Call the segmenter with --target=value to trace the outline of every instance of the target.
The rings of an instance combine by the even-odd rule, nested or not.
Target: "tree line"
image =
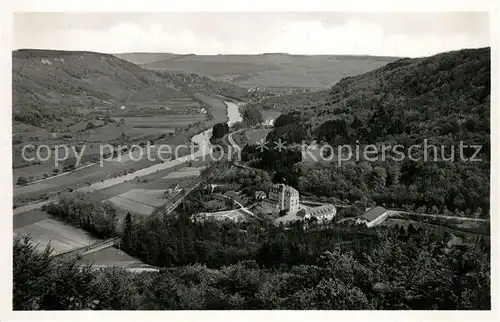
[[[317,255],[307,263],[292,265],[281,265],[268,268],[253,260],[241,260],[212,269],[202,262],[161,269],[157,272],[131,272],[118,267],[97,269],[90,266],[80,266],[74,260],[64,261],[50,257],[50,248],[43,251],[36,250],[28,237],[18,237],[14,240],[13,249],[14,258],[13,267],[14,286],[13,307],[17,310],[175,310],[197,309],[204,310],[246,309],[341,310],[364,309],[442,309],[487,310],[491,309],[489,251],[475,242],[460,246],[448,246],[442,235],[423,230],[411,236],[399,235],[398,230],[382,232],[376,247],[369,252],[358,254],[345,248],[334,248]]]

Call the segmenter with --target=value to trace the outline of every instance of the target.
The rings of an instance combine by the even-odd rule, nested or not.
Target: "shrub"
[[[101,238],[109,237],[115,233],[116,219],[116,211],[110,203],[102,203],[91,200],[88,196],[81,194],[70,195],[67,194],[62,196],[57,204],[51,203],[46,207],[46,211],[50,214],[56,216],[73,225],[80,227]]]
[[[17,183],[19,185],[24,185],[28,183],[28,179],[26,179],[26,178],[22,176],[18,178]]]

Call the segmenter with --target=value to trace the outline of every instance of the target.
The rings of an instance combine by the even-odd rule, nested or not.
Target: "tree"
[[[213,138],[218,139],[222,138],[225,135],[229,133],[229,127],[227,123],[218,123],[213,126],[212,135]]]
[[[480,218],[483,212],[482,208],[480,207],[478,207],[474,213],[473,216],[475,218]]]
[[[35,250],[35,246],[31,242],[30,236],[16,236],[13,245],[13,308],[16,310],[31,310],[40,308],[40,299],[44,290],[48,287],[47,282],[44,277],[51,273],[51,251],[50,247],[46,247],[44,251],[40,253]]]
[[[314,288],[311,291],[310,299],[312,307],[321,310],[363,310],[372,309],[371,304],[359,287],[347,285],[341,281],[335,278],[331,278],[327,279],[324,279]]]
[[[101,203],[93,200],[84,194],[77,193],[75,194],[65,194],[61,196],[58,203],[49,203],[46,207],[46,211],[50,214],[56,216],[73,225],[80,227],[101,238],[109,237],[115,234],[116,216],[116,211],[112,204],[108,202]]]
[[[387,174],[385,168],[381,167],[375,167],[370,174],[368,179],[368,183],[372,190],[379,191],[384,188],[386,184]]]
[[[123,235],[124,246],[126,250],[131,250],[132,248],[132,243],[134,238],[133,235],[133,228],[132,217],[130,212],[127,212],[124,223],[124,237]]]
[[[325,122],[318,127],[316,134],[318,140],[324,140],[328,142],[332,142],[339,137],[346,137],[348,133],[348,128],[345,120],[341,119],[337,119],[335,120],[330,120]]]
[[[263,122],[264,120],[263,116],[261,112],[256,106],[252,105],[250,105],[244,110],[243,115],[243,119],[251,125],[259,124]]]
[[[141,295],[138,294],[139,286],[135,279],[135,276],[121,267],[112,267],[110,268],[96,271],[92,284],[95,291],[99,296],[100,302],[98,303],[99,309],[112,310],[121,310],[126,309],[131,310],[140,309],[141,299]],[[146,279],[146,276],[141,276],[141,279]]]
[[[307,213],[305,209],[301,209],[297,212],[297,216],[304,218],[305,217]]]
[[[287,215],[288,211],[287,209],[282,209],[284,210],[280,210],[279,213],[279,217],[282,217]]]
[[[75,310],[94,309],[99,303],[98,295],[92,285],[93,276],[90,266],[77,265],[75,259],[58,261],[54,260],[50,245],[39,251],[28,236],[18,236],[14,238],[13,249],[13,309],[18,310]]]

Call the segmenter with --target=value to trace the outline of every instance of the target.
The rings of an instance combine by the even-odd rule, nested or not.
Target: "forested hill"
[[[406,158],[400,162],[391,161],[361,162],[335,167],[321,163],[301,167],[302,171],[288,169],[287,180],[297,186],[301,192],[353,201],[366,200],[371,203],[418,208],[425,207],[422,211],[446,212],[453,211],[471,214],[480,207],[478,214],[489,208],[490,84],[490,48],[481,48],[456,51],[418,59],[403,59],[390,63],[383,67],[362,75],[343,79],[329,90],[301,96],[282,97],[260,104],[262,108],[273,106],[289,112],[276,119],[275,128],[268,136],[268,142],[280,137],[288,142],[314,141],[328,143],[334,146],[345,144],[401,144],[406,148],[415,144],[423,145],[424,140],[438,147],[438,162],[413,161]],[[482,149],[476,157],[482,162],[464,162],[460,159],[459,142],[465,145],[481,145]],[[455,161],[442,161],[441,154],[448,158],[451,152],[454,145]],[[472,148],[465,148],[465,157],[470,158],[476,150]],[[273,155],[261,159],[279,160],[279,156]],[[262,166],[273,168],[273,162]],[[430,156],[433,161],[432,150]]]
[[[68,114],[89,111],[95,108],[106,107],[148,100],[162,100],[174,97],[182,97],[187,95],[174,88],[165,80],[151,72],[136,65],[107,54],[88,52],[43,50],[28,50],[13,51],[13,119],[32,125],[42,125],[58,117]]]
[[[284,96],[265,101],[259,105],[265,108],[274,107],[291,111],[293,115],[302,115],[301,121],[308,128],[305,134],[308,139],[323,139],[327,141],[338,139],[339,135],[343,138],[354,138],[365,141],[371,141],[404,134],[435,135],[451,135],[477,133],[489,134],[490,72],[490,48],[460,50],[420,59],[403,59],[390,63],[383,67],[359,76],[344,78],[329,90],[313,93]],[[331,120],[338,120],[340,126],[332,127],[339,131],[325,132],[320,129],[333,124]],[[287,122],[284,116],[282,123],[296,123],[290,118]]]

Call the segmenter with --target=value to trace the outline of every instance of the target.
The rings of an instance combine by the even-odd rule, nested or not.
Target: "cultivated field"
[[[166,189],[170,183],[176,182],[182,185],[184,181],[188,182],[191,178],[180,178],[173,181],[171,179],[167,180],[162,178],[171,172],[183,167],[186,167],[186,163],[175,161],[173,166],[161,164],[157,158],[155,149],[151,149],[156,162],[145,159],[135,162],[131,160],[120,162],[112,161],[104,162],[102,168],[99,163],[61,176],[50,178],[41,182],[14,188],[14,202],[18,207],[25,204],[30,200],[38,199],[43,196],[56,197],[58,192],[70,188],[75,189],[80,188],[84,189],[89,183],[100,183],[95,186],[101,189],[98,193],[109,190],[113,191],[114,187],[119,190],[125,185],[134,184],[139,184],[139,188],[154,189]],[[144,171],[140,172],[142,176],[138,181],[135,175],[129,175],[125,180],[117,179],[108,184],[100,181],[107,178],[114,178],[122,175],[155,165],[157,165],[153,171]],[[205,166],[207,162],[201,161],[192,161],[192,167]],[[156,185],[160,188],[149,188],[149,186],[140,186],[154,183],[156,181],[162,181]],[[189,153],[188,149],[184,148],[178,151],[182,155]],[[173,142],[179,142],[178,138],[169,138],[166,143]],[[107,199],[125,191],[118,192],[107,195]],[[127,156],[122,156],[122,160],[127,159]],[[136,186],[130,186],[129,189],[131,189]],[[15,211],[22,210],[16,208]],[[144,183],[145,180],[150,183]]]
[[[122,210],[122,212],[129,212],[135,214],[141,215],[145,215],[145,216],[149,215],[154,211],[154,207],[149,205],[132,200],[120,196],[116,196],[107,200],[118,210]]]
[[[272,129],[254,129],[256,130],[251,130],[245,131],[245,133],[248,144],[253,145],[260,141],[261,140],[265,140],[268,134],[271,130]]]
[[[277,110],[269,109],[264,109],[261,111],[263,116],[264,120],[276,119],[277,118],[281,115],[281,112]]]
[[[62,190],[70,188],[75,189],[80,188],[88,190],[84,187],[90,184],[100,182],[88,188],[92,190],[95,188],[104,189],[108,187],[128,181],[135,180],[135,176],[144,176],[144,180],[151,175],[155,176],[160,172],[160,176],[154,180],[159,180],[171,171],[182,165],[186,166],[186,164],[180,160],[175,160],[166,164],[161,164],[161,160],[157,159],[155,149],[151,150],[156,161],[151,161],[144,159],[136,162],[129,160],[122,162],[104,162],[102,167],[98,164],[87,167],[86,168],[57,177],[51,177],[41,182],[30,185],[14,188],[14,201],[17,206],[16,212],[19,213],[33,208],[21,206],[47,196],[50,198],[57,197],[57,193]],[[223,122],[227,121],[226,106],[220,99],[200,94],[195,94],[196,98],[212,107],[212,111],[213,119],[206,121],[205,129],[210,127],[217,122]],[[200,131],[200,128],[196,127],[174,136],[163,139],[161,143],[174,147],[187,144],[192,136]],[[150,170],[142,171],[132,175],[124,176],[127,173],[131,174],[139,169],[147,168],[153,166]],[[190,153],[186,147],[178,151],[181,156]],[[105,180],[122,175],[121,179],[113,179],[108,182]],[[193,166],[197,165],[197,161],[193,161]],[[179,178],[178,181],[186,181],[182,178]],[[201,162],[200,165],[207,163]]]
[[[170,172],[170,173],[163,177],[163,179],[175,179],[184,178],[195,177],[200,175],[201,171],[204,167],[195,168],[191,167],[183,167],[185,168],[181,168],[174,172]]]
[[[164,170],[156,172],[144,177],[121,184],[116,185],[105,189],[101,192],[96,192],[96,194],[109,196],[114,193],[114,196],[108,199],[118,210],[119,213],[124,214],[127,212],[140,215],[150,215],[156,207],[163,205],[166,201],[165,193],[169,188],[173,188],[178,185],[180,189],[189,183],[195,177],[199,176],[203,167],[181,167],[173,171],[169,171],[167,175],[163,175]]]
[[[134,128],[159,128],[157,129],[167,128],[186,127],[189,125],[199,121],[204,121],[206,118],[206,116],[202,114],[185,114],[181,115],[167,115],[145,116],[133,116],[120,118],[120,117],[112,118],[119,122],[123,119],[125,125],[130,125]]]
[[[91,244],[97,240],[91,237],[84,231],[54,219],[49,218],[13,230],[15,235],[21,235],[28,234],[32,236],[32,241],[41,247],[45,247],[46,245],[50,244],[55,253],[60,253],[73,250]]]
[[[166,59],[162,59],[161,55],[155,54],[147,59],[146,54],[141,57],[141,61],[146,62],[141,66],[152,69],[174,70],[192,72],[225,81],[231,81],[239,85],[247,87],[292,88],[328,88],[344,77],[361,74],[382,66],[397,59],[392,57],[335,56],[321,55],[309,56],[272,53],[259,55],[181,55],[175,56],[171,55]],[[133,59],[137,57],[122,55],[118,55],[126,59]]]
[[[24,177],[30,182],[50,177],[63,171],[62,166],[56,169],[55,154],[54,147],[61,144],[69,148],[69,157],[74,158],[76,153],[71,148],[75,148],[78,154],[83,153],[80,166],[100,160],[100,146],[120,142],[120,144],[134,144],[157,138],[161,135],[171,136],[180,131],[187,131],[194,125],[207,121],[207,115],[199,113],[168,115],[163,111],[155,115],[154,110],[148,116],[134,116],[132,112],[123,117],[119,116],[112,117],[113,122],[105,124],[99,120],[92,121],[96,128],[88,129],[84,128],[88,122],[81,122],[65,128],[64,132],[56,132],[52,133],[47,130],[17,122],[13,130],[14,135],[12,155],[13,159],[13,183],[17,184],[19,177]],[[187,98],[184,100],[180,99],[175,102],[178,109],[187,109],[194,104],[200,104]],[[50,158],[45,160],[48,153],[45,149],[38,149],[42,144],[51,147]],[[34,147],[24,151],[24,159],[21,153],[23,147],[30,143]],[[65,156],[65,150],[61,147],[59,151],[59,156]]]
[[[29,211],[15,215],[14,214],[13,221],[13,229],[17,229],[34,224],[40,221],[51,218],[49,214],[47,212],[37,209]]]
[[[164,194],[166,189],[160,190],[135,189],[134,189],[133,189],[119,195],[118,197],[126,199],[135,201],[140,203],[149,205],[157,207],[165,203],[166,199],[165,200]]]
[[[85,143],[87,148],[83,152],[83,162],[88,163],[99,159],[99,145],[111,143],[118,144],[130,144],[148,140],[155,140],[161,135],[169,136],[189,129],[207,120],[207,115],[210,109],[203,100],[191,93],[175,88],[172,81],[158,76],[150,71],[110,55],[96,53],[35,50],[22,50],[13,52],[13,180],[15,185],[20,177],[25,177],[19,183],[36,181],[57,174],[54,159],[29,161],[22,158],[21,154],[22,148],[28,144],[34,145],[34,150],[39,146],[44,145],[51,147],[62,145],[80,147]],[[36,151],[27,151],[27,158],[31,158]],[[88,146],[94,144],[95,148]]]
[[[153,269],[153,267],[149,265],[143,263],[139,260],[135,258],[116,248],[112,247],[95,252],[82,257],[77,263],[84,264],[91,264],[95,268],[116,266],[128,269]]]

